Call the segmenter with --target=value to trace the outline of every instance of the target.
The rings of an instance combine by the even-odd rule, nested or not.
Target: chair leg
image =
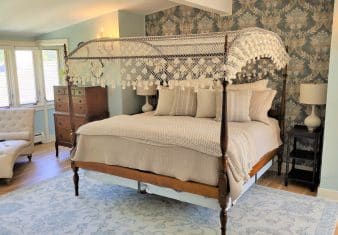
[[[28,154],[30,155],[27,155],[27,157],[29,161],[30,162],[31,162],[32,156],[32,154]]]

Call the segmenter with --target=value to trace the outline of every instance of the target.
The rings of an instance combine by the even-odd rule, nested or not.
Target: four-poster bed
[[[261,72],[255,72],[251,76],[267,76],[276,70],[282,70],[282,89],[279,110],[270,110],[269,115],[278,119],[281,130],[281,137],[283,141],[284,129],[285,101],[285,90],[287,74],[287,63],[289,58],[281,40],[276,34],[262,29],[254,28],[249,28],[243,30],[230,32],[201,35],[162,37],[125,38],[117,39],[104,38],[90,41],[80,44],[78,48],[68,55],[65,47],[68,89],[73,85],[89,84],[114,87],[119,86],[123,89],[130,87],[135,90],[137,86],[142,86],[146,89],[150,86],[156,85],[158,89],[168,85],[169,81],[173,80],[176,85],[184,89],[183,81],[190,83],[196,92],[207,83],[209,89],[222,88],[222,111],[220,127],[220,155],[218,159],[218,178],[216,186],[199,182],[185,181],[166,175],[157,174],[153,172],[99,162],[85,161],[78,160],[73,158],[71,163],[74,173],[75,195],[79,195],[79,181],[78,168],[97,171],[121,177],[148,183],[181,191],[217,199],[221,208],[220,213],[221,228],[222,234],[226,234],[227,213],[229,185],[228,180],[228,158],[227,153],[229,142],[227,114],[227,85],[237,78],[246,64],[258,60],[271,60],[276,68]],[[255,164],[248,174],[253,177],[262,168],[278,153],[279,172],[281,166],[283,146],[273,149],[264,154]],[[74,146],[73,153],[77,151],[74,121],[74,114],[72,106],[72,93],[68,92],[69,96],[71,127]],[[121,81],[112,80],[107,74],[118,71],[121,73]]]

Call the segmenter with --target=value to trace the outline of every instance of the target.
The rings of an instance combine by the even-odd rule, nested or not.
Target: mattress
[[[192,181],[210,185],[216,186],[218,182],[219,155],[217,153],[213,155],[211,150],[207,150],[206,146],[199,146],[200,148],[189,147],[190,145],[182,142],[183,136],[178,145],[174,139],[170,141],[160,137],[155,140],[161,140],[160,142],[146,137],[152,135],[146,131],[147,127],[143,129],[144,134],[142,138],[135,134],[127,136],[130,131],[120,132],[115,132],[109,129],[108,125],[117,125],[122,129],[127,129],[121,121],[116,122],[116,118],[112,122],[87,124],[81,127],[78,132],[77,148],[73,153],[72,160],[88,162],[94,162],[120,166],[147,171],[176,178],[185,181]],[[279,129],[277,120],[271,118],[269,125],[257,121],[238,123],[240,122],[229,122],[229,139],[233,139],[233,141],[229,141],[229,145],[236,145],[233,149],[233,156],[240,152],[249,153],[245,158],[239,154],[235,158],[240,163],[239,166],[249,170],[238,169],[248,175],[251,168],[258,162],[263,155],[278,147],[281,143],[279,136]],[[205,125],[206,131],[201,132],[207,136],[211,135],[208,131],[214,131],[216,136],[209,139],[215,141],[219,146],[219,129],[207,125],[215,125],[213,119],[203,119],[198,121]],[[231,189],[235,198],[239,195],[241,190],[238,185],[243,184],[247,178],[237,178],[235,174],[229,174],[229,181],[235,183]],[[149,118],[156,126],[156,120],[160,119],[162,121],[161,117],[154,118],[150,113],[144,114],[134,115],[132,119],[134,125],[136,120],[140,120],[139,125],[142,125],[142,120]],[[199,118],[178,117],[172,121],[183,123],[188,118],[190,124]],[[179,133],[187,138],[195,133],[193,129],[191,134],[185,134]],[[232,138],[230,136],[238,133],[242,138],[236,137]],[[234,130],[244,130],[245,134]],[[202,134],[196,132],[196,136]]]

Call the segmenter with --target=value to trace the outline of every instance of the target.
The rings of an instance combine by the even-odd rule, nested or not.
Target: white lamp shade
[[[319,84],[301,84],[300,87],[300,95],[299,99],[300,103],[306,104],[317,105],[321,105],[326,104],[327,86],[327,84],[323,83]]]
[[[142,96],[151,96],[156,95],[157,89],[156,91],[156,86],[154,85],[150,86],[137,86],[137,95]]]

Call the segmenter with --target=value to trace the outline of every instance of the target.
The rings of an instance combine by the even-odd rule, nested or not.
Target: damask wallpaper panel
[[[280,35],[284,42],[288,47],[291,58],[288,68],[287,99],[286,113],[287,127],[289,128],[296,123],[302,123],[305,117],[310,111],[310,107],[298,103],[299,90],[299,84],[307,82],[326,82],[328,74],[331,32],[333,13],[333,0],[233,0],[233,15],[224,17],[208,12],[186,6],[179,6],[162,11],[146,16],[146,35],[150,36],[161,35],[193,34],[232,30],[236,30],[252,26],[264,28],[275,32]],[[320,116],[324,116],[324,107],[320,107]]]

